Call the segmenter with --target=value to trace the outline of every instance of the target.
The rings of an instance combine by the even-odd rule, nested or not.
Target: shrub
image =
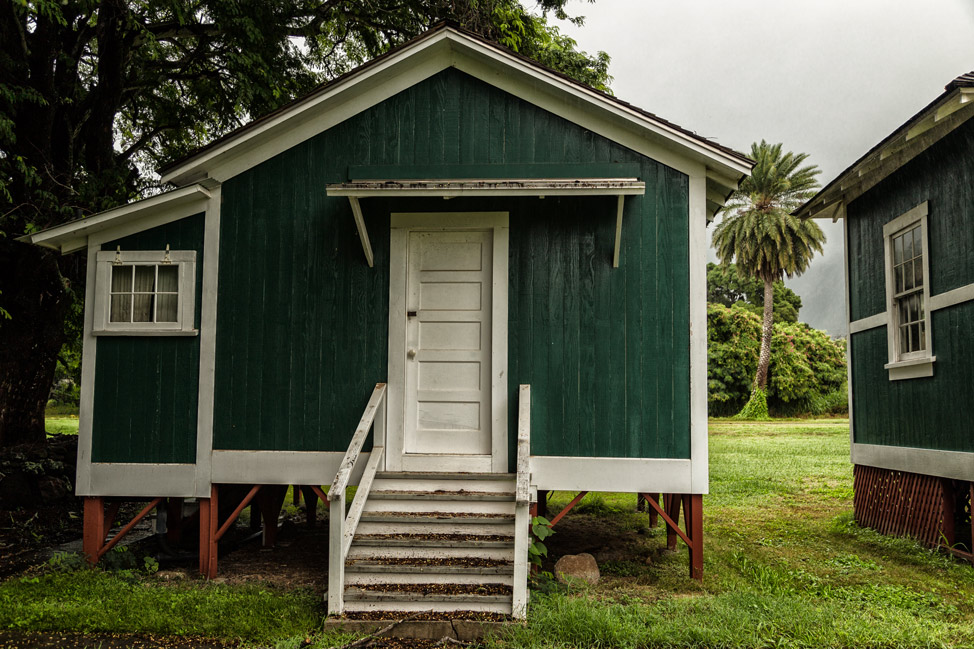
[[[845,347],[844,341],[832,339],[826,332],[814,329],[803,323],[775,323],[770,347],[772,353],[766,397],[769,414],[777,416],[840,414],[847,411]],[[708,304],[708,394],[709,414],[713,416],[729,416],[737,413],[749,400],[760,349],[761,318],[739,305],[728,308],[717,304]]]

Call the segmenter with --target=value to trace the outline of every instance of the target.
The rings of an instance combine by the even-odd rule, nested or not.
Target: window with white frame
[[[101,251],[97,253],[93,333],[123,335],[164,335],[195,334],[195,285],[196,251],[171,251],[167,248],[160,251]]]
[[[901,215],[884,226],[886,269],[887,319],[889,361],[890,379],[915,378],[932,375],[931,332],[928,307],[929,303],[929,252],[927,236],[928,203],[924,202]]]
[[[920,223],[915,223],[904,230],[892,235],[894,291],[893,298],[897,329],[896,334],[899,359],[922,356],[926,348],[925,341],[926,317],[924,306],[924,290],[922,231]]]

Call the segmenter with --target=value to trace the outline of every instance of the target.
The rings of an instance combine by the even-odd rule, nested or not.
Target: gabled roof
[[[454,24],[442,22],[423,34],[294,101],[214,141],[188,156],[158,169],[163,181],[181,185],[207,176],[221,181],[310,137],[423,79],[452,66],[495,86],[510,91],[535,103],[549,102],[541,107],[576,121],[596,121],[620,124],[643,133],[646,140],[685,158],[702,163],[719,177],[735,183],[753,167],[753,162],[744,155],[607,94],[591,88]],[[612,139],[609,128],[602,128],[603,134]]]
[[[846,206],[969,119],[974,116],[974,71],[957,77],[945,86],[945,91],[924,108],[851,165],[794,213],[803,217],[838,219],[843,216]]]

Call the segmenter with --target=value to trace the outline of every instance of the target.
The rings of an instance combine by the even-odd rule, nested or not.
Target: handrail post
[[[528,540],[530,521],[530,385],[520,385],[519,390],[517,444],[517,455],[515,497],[515,547],[513,585],[512,614],[515,619],[525,619],[527,604]]]
[[[343,488],[340,494],[328,494],[330,503],[329,512],[329,565],[328,588],[328,615],[341,615],[344,610],[344,577],[345,557],[343,551],[344,525],[345,519],[345,491]]]

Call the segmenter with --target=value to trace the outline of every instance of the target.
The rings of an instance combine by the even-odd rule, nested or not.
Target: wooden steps
[[[350,613],[370,611],[490,612],[507,615],[512,613],[515,531],[514,476],[510,474],[377,473],[349,549],[345,569],[344,609]]]

